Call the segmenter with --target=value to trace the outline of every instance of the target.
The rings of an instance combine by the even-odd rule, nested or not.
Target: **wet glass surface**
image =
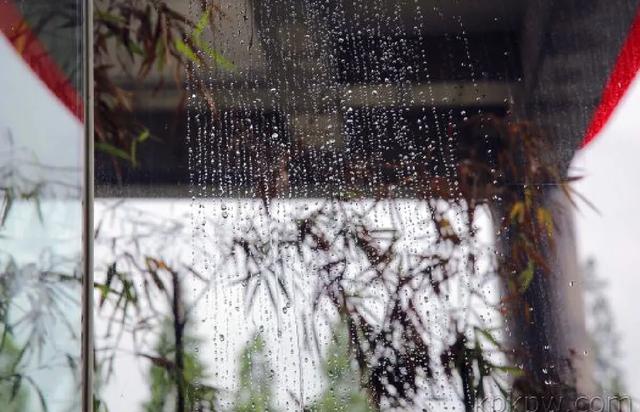
[[[576,411],[606,403],[610,410],[628,410],[639,388],[633,382],[637,361],[630,295],[620,289],[634,278],[632,223],[622,225],[615,214],[631,213],[634,190],[607,191],[601,180],[612,166],[598,162],[634,147],[628,130],[637,130],[636,123],[614,129],[615,119],[632,119],[624,100],[604,130],[597,126],[611,94],[623,94],[638,68],[619,63],[636,30],[637,1],[581,2],[314,0],[170,1],[147,6],[133,1],[103,0],[96,7],[96,277],[96,326],[97,396],[101,408],[156,411],[379,410],[503,410],[532,407],[531,401]],[[633,160],[620,165],[630,177],[638,172]],[[619,185],[632,185],[631,179],[616,175]],[[621,139],[602,149],[610,137]],[[606,214],[591,213],[602,205]]]

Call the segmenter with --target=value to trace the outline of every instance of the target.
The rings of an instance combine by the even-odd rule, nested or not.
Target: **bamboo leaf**
[[[13,401],[16,397],[21,387],[22,381],[22,376],[20,375],[15,375],[11,389],[11,392],[10,401]]]
[[[98,290],[100,294],[100,297],[98,307],[101,308],[103,307],[105,301],[108,294],[112,292],[112,289],[107,285],[106,284],[94,283],[94,288]]]
[[[175,46],[178,51],[185,57],[189,60],[194,63],[198,63],[201,61],[191,47],[181,40],[176,38],[175,42]]]
[[[500,349],[501,345],[499,341],[488,331],[484,329],[478,328],[476,330],[494,345]]]
[[[136,139],[137,142],[141,143],[149,139],[150,135],[150,134],[149,130],[145,128]]]
[[[128,161],[132,161],[130,154],[125,151],[124,150],[105,142],[96,142],[95,147],[96,149],[105,153],[111,156],[116,157]]]
[[[43,412],[48,412],[48,408],[45,396],[41,389],[36,383],[33,379],[28,376],[24,376],[25,379],[29,381],[29,382],[36,392]]]
[[[127,44],[127,48],[128,50],[131,54],[135,54],[143,56],[144,54],[144,52],[142,48],[136,43],[132,41],[131,41]]]
[[[120,16],[115,15],[107,12],[106,11],[96,10],[94,14],[94,18],[106,22],[118,24],[126,24],[126,20]]]
[[[209,21],[210,14],[210,9],[207,9],[199,19],[194,29],[193,33],[193,37],[197,39],[199,39],[207,25]]]
[[[130,151],[130,155],[131,161],[134,167],[137,167],[138,164],[137,159],[137,145],[149,139],[150,135],[149,129],[145,128],[132,142]]]
[[[522,293],[526,291],[530,285],[530,284],[533,279],[535,271],[533,260],[529,259],[527,266],[520,274],[518,278],[518,282],[520,286],[520,292]]]
[[[206,45],[199,45],[203,52],[204,52],[218,65],[223,68],[227,70],[235,70],[235,65],[221,54],[213,49]]]
[[[536,213],[539,224],[545,227],[548,235],[550,238],[553,234],[553,219],[551,214],[549,210],[545,208],[541,207],[538,208]]]
[[[4,225],[7,220],[10,211],[13,205],[14,197],[13,191],[10,187],[9,189],[5,190],[1,214],[0,215],[0,228]]]
[[[493,368],[507,373],[513,377],[519,377],[524,375],[524,371],[522,369],[512,366],[498,366],[494,365]]]
[[[509,216],[511,221],[517,221],[522,224],[524,217],[524,203],[520,201],[518,201],[512,207]]]

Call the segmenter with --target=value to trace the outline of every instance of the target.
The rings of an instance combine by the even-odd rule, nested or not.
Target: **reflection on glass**
[[[604,358],[600,347],[609,345],[591,314],[608,303],[596,294],[577,252],[573,220],[577,208],[589,207],[575,187],[578,175],[568,166],[589,131],[592,116],[630,28],[636,8],[634,1],[617,1],[615,6],[501,1],[313,1],[309,0],[175,1],[147,9],[135,2],[104,0],[96,10],[97,177],[100,199],[96,206],[96,300],[99,403],[110,408],[154,411],[381,410],[525,410],[535,401],[559,409],[580,410],[586,402],[605,402],[610,410],[629,410],[631,399],[616,373],[615,356]]]
[[[81,67],[80,2],[66,1],[59,4],[43,1],[1,1],[0,7],[0,58],[2,65],[0,76],[0,244],[0,332],[0,403],[6,411],[66,411],[79,409],[80,317],[82,238],[81,180],[82,176],[83,142],[82,106],[79,73]]]

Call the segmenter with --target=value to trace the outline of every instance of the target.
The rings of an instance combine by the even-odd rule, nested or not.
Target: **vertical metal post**
[[[83,33],[83,85],[85,133],[83,191],[83,266],[82,289],[82,359],[81,374],[82,396],[82,412],[93,412],[93,378],[94,360],[93,340],[94,336],[93,319],[93,223],[94,181],[94,137],[93,94],[93,0],[84,0],[82,25]]]

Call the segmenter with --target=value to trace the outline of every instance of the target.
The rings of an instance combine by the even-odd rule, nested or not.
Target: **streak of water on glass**
[[[446,42],[462,42],[466,59],[453,63],[465,65],[478,96],[476,75],[462,16],[447,16],[436,7],[429,11],[415,1],[388,2],[355,0],[347,6],[342,2],[280,0],[229,3],[221,2],[228,15],[244,15],[238,33],[250,31],[249,41],[243,33],[226,38],[224,44],[209,39],[209,45],[222,53],[242,43],[250,63],[234,69],[243,71],[242,76],[216,68],[204,70],[194,65],[187,75],[187,137],[191,202],[192,266],[213,278],[198,309],[198,332],[209,337],[199,346],[199,353],[210,358],[216,379],[227,392],[237,389],[238,369],[233,361],[251,334],[259,332],[265,338],[276,391],[274,402],[288,410],[311,403],[327,384],[319,369],[338,318],[325,301],[320,303],[330,313],[313,322],[314,289],[319,285],[314,275],[337,254],[331,250],[322,259],[303,254],[309,262],[282,248],[283,242],[306,244],[302,237],[287,237],[298,220],[310,221],[318,213],[328,211],[329,218],[321,224],[336,239],[348,218],[362,218],[370,230],[384,234],[398,231],[398,255],[427,253],[435,237],[434,214],[446,216],[459,237],[467,237],[469,244],[459,250],[456,265],[474,267],[452,286],[445,305],[458,306],[461,321],[467,321],[472,289],[486,289],[486,280],[471,279],[471,272],[483,272],[493,257],[488,251],[484,262],[469,262],[469,250],[476,247],[489,249],[488,241],[468,228],[488,225],[489,216],[467,215],[458,183],[454,138],[457,121],[468,116],[464,110],[440,112],[430,69],[430,45],[424,36],[424,13],[433,14],[459,24],[459,34],[444,36]],[[445,340],[453,325],[427,293],[420,303],[430,333]],[[417,402],[429,403],[429,398],[444,397],[455,403],[454,395],[445,389],[446,375],[436,369],[434,386],[423,375]],[[391,297],[380,282],[367,286],[367,317],[383,319],[384,301]],[[424,200],[438,189],[419,170],[420,162],[432,163],[432,172],[446,183],[445,191],[452,202]],[[369,263],[351,253],[346,253],[349,276],[369,271]],[[253,241],[261,255],[235,251],[233,247]],[[373,242],[383,250],[396,240],[385,235]],[[217,108],[216,96],[234,103],[234,109]],[[423,75],[426,86],[416,94],[414,77]],[[429,353],[435,358],[445,343],[434,341]],[[200,2],[191,2],[190,15],[197,21]],[[308,343],[312,327],[319,345],[317,351]],[[360,81],[347,77],[347,72],[362,72]],[[199,256],[196,250],[210,248],[211,255]],[[408,7],[413,10],[407,26],[405,13]],[[246,288],[256,289],[247,299]],[[415,98],[429,103],[417,106]],[[394,328],[371,321],[380,328]],[[415,121],[410,117],[419,106]],[[413,201],[403,191],[412,191]],[[403,257],[393,264],[403,266]],[[415,132],[425,140],[415,140]]]

